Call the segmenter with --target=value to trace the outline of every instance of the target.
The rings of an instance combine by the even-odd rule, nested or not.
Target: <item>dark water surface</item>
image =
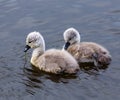
[[[120,100],[120,0],[0,0],[0,100]],[[62,48],[63,43],[64,43],[62,35],[65,29],[70,27],[74,27],[80,31],[82,37],[82,41],[91,41],[99,43],[106,47],[111,53],[112,57],[112,62],[110,66],[106,70],[102,70],[99,72],[87,72],[81,71],[78,75],[74,76],[63,76],[51,75],[38,71],[31,66],[29,62],[30,58],[31,52],[28,53],[27,58],[27,63],[25,64],[24,48],[26,35],[30,32],[35,30],[41,32],[45,39],[46,43],[46,49],[53,48]]]

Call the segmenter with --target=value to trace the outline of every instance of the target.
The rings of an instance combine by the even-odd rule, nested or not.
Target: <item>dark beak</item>
[[[68,42],[66,42],[64,48],[66,51],[70,45],[70,43]]]
[[[24,52],[27,52],[30,48],[30,46],[26,45],[25,48]]]

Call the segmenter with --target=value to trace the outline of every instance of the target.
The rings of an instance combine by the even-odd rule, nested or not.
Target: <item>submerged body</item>
[[[37,67],[41,70],[48,72],[55,73],[71,73],[69,74],[76,73],[79,69],[79,67],[76,61],[68,52],[55,49],[51,49],[49,50],[48,50],[43,54],[42,55],[37,57],[38,58],[34,58],[34,56],[32,56],[31,61],[32,64]]]
[[[101,65],[106,65],[110,64],[111,58],[110,54],[109,53],[106,49],[99,45],[95,43],[91,42],[80,42],[82,43],[71,45],[67,50],[68,52],[72,54],[74,58],[79,62],[77,63],[83,63],[88,62],[99,63]],[[98,62],[93,61],[95,60]]]
[[[92,42],[80,42],[80,37],[79,33],[76,29],[72,28],[67,29],[64,33],[64,39],[66,43],[64,47],[64,49],[68,51],[69,53],[73,55],[73,57],[79,62],[77,63],[93,62],[95,66],[98,66],[109,65],[111,61],[111,56],[108,50],[99,44]]]
[[[33,32],[29,34],[26,40],[27,47],[29,47],[34,48],[31,59],[31,62],[33,65],[41,70],[48,72],[57,74],[61,73],[65,73],[72,74],[77,73],[78,70],[79,72],[79,68],[80,69],[78,64],[74,57],[66,51],[56,50],[58,49],[52,49],[45,51],[45,45],[44,40],[41,34],[37,32]],[[28,49],[24,50],[27,51],[27,50]]]

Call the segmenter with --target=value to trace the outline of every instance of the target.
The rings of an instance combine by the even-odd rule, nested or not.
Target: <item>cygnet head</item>
[[[73,44],[81,42],[80,41],[80,35],[78,31],[74,28],[69,28],[66,30],[65,31],[63,34],[64,40],[65,40],[65,44],[64,49],[66,50],[69,46]]]
[[[45,44],[44,39],[40,33],[35,31],[36,32],[32,32],[27,35],[26,42],[26,46],[24,52],[26,52],[31,48],[38,48],[39,47],[43,49],[44,51],[45,49]]]

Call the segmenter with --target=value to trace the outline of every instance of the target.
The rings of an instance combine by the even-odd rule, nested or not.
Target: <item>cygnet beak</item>
[[[25,52],[27,52],[30,48],[30,46],[26,45],[24,51]]]
[[[67,49],[70,45],[70,43],[68,42],[66,42],[64,48],[66,51]]]

